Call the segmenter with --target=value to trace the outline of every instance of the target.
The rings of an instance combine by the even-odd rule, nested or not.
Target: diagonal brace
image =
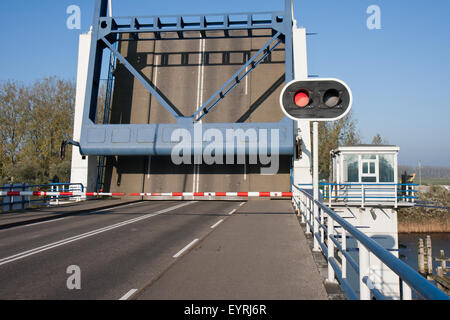
[[[208,101],[206,101],[192,117],[195,119],[195,122],[201,119],[212,109],[235,87],[252,71],[283,41],[280,37],[281,33],[277,32],[270,40],[266,42],[262,48],[251,57],[237,72],[233,74],[227,82],[218,90],[214,93]],[[239,75],[246,70],[248,66],[252,66],[241,76]],[[278,39],[278,41],[271,47],[270,47],[273,42]],[[260,57],[261,53],[263,55]],[[226,89],[229,85],[230,87]],[[199,114],[202,112],[201,116]]]
[[[180,113],[176,111],[172,105],[156,90],[154,85],[150,83],[130,64],[114,47],[109,41],[102,37],[102,40],[111,51],[125,66],[144,86],[162,105],[172,116],[176,119],[183,117]]]

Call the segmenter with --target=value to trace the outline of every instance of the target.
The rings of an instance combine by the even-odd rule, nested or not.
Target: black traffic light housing
[[[288,117],[294,120],[331,121],[339,119],[343,117],[350,111],[352,104],[352,94],[350,88],[342,81],[338,79],[315,79],[308,80],[294,80],[286,84],[281,93],[280,98],[280,104],[283,111]]]

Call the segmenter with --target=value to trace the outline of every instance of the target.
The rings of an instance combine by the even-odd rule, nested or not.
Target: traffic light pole
[[[297,119],[296,122],[297,129],[296,138],[302,138],[298,142],[302,144],[301,149],[303,151],[299,158],[293,160],[293,185],[304,184],[312,184],[311,160],[311,140],[310,121],[306,119]],[[293,34],[293,45],[294,59],[293,63],[295,80],[303,80],[308,79],[307,50],[306,45],[306,38],[307,36],[306,29],[297,27],[297,22],[294,20],[292,32]]]
[[[308,79],[306,36],[306,29],[297,27],[296,19],[292,20],[292,64],[288,64],[290,60],[286,55],[286,84],[283,88],[280,95],[280,106],[285,115],[296,122],[297,126],[296,138],[301,137],[301,150],[305,150],[299,158],[293,160],[292,184],[313,184],[313,199],[319,202],[319,162],[318,121],[334,121],[343,117],[350,111],[352,104],[352,94],[350,89],[343,81],[333,78],[322,78]],[[321,251],[317,237],[319,237],[319,223],[323,223],[323,217],[319,220],[319,208],[314,202],[313,206],[314,212],[313,231],[313,251]],[[310,121],[313,122],[313,141],[311,149]],[[311,174],[311,150],[313,159],[312,164],[313,169]],[[286,0],[287,8],[290,0]],[[291,52],[287,47],[286,53]],[[286,45],[290,44],[286,40]]]
[[[319,149],[318,134],[318,121],[314,121],[313,124],[313,197],[315,201],[319,201],[319,159],[318,161],[319,154],[318,147]],[[313,227],[314,225],[313,232],[313,251],[320,251],[319,243],[317,238],[319,235],[319,209],[316,203],[314,203],[314,220]]]

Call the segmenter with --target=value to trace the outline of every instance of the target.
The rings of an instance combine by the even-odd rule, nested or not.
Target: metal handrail
[[[77,185],[81,187],[81,192],[84,192],[84,185],[81,183],[67,183],[61,182],[63,183],[56,183],[44,184],[32,185],[28,185],[22,184],[22,186],[15,186],[17,187],[12,186],[8,187],[2,186],[0,186],[0,190],[6,189],[21,188],[34,188],[39,187],[37,188],[48,187],[66,185]]]
[[[38,188],[39,190],[42,188],[50,188],[52,191],[55,187],[59,192],[70,191],[74,189],[69,187],[74,186],[78,186],[82,194],[85,188],[83,184],[81,183],[59,182],[55,183],[43,184],[28,185],[25,183],[11,183],[11,186],[0,186],[0,190],[25,189],[29,190],[32,188]],[[34,196],[30,196],[11,196],[12,200],[13,198],[20,197],[20,200],[5,202],[0,202],[0,207],[9,206],[8,212],[15,209],[11,207],[22,203],[22,207],[19,209],[25,209],[27,204],[29,205],[33,202],[44,202],[49,199],[52,200],[56,200],[56,204],[58,204],[60,198],[66,198],[70,196],[47,196],[43,198],[33,199],[30,198]],[[65,187],[63,186],[67,186],[67,188],[60,189],[60,187]]]
[[[394,202],[394,207],[398,208],[399,200],[403,206],[406,203],[414,205],[416,199],[420,198],[414,194],[418,191],[413,188],[418,184],[408,183],[337,183],[321,182],[319,184],[319,188],[322,192],[322,198],[328,200],[329,206],[342,202],[354,204],[360,204],[362,208],[367,204],[372,204],[377,201],[383,202]],[[303,187],[308,186],[312,186],[312,184],[297,184]]]
[[[312,196],[305,190],[293,184],[293,200],[297,206],[296,199],[295,189],[308,198],[310,203],[317,205],[318,209],[326,213],[328,217],[338,224],[347,232],[353,236],[353,238],[367,250],[379,258],[381,262],[391,269],[395,273],[398,275],[401,281],[406,283],[418,293],[426,299],[443,300],[449,300],[449,296],[432,284],[411,267],[402,261],[369,237],[363,233],[332,210],[319,201],[314,200]],[[348,296],[352,298],[356,297],[355,293],[348,284],[345,278],[342,277],[340,269],[334,258],[334,244],[333,234],[327,234],[330,240],[327,244],[328,246],[332,245],[333,252],[329,249],[326,250],[326,257],[329,263],[329,268],[331,267],[336,273],[332,272],[333,278],[336,276],[347,292]],[[313,229],[318,213],[314,215],[314,205],[305,206],[309,212],[309,216],[313,215],[313,219],[308,219],[308,214],[302,211],[302,217],[307,219],[308,229]],[[378,289],[368,287],[374,296],[380,298],[381,293]],[[320,247],[324,248],[325,244],[320,242],[320,237],[314,233],[315,238],[319,241]],[[363,277],[363,283],[367,285],[369,278]],[[355,267],[354,263],[350,263],[352,267]],[[338,250],[343,248],[338,246]],[[331,227],[332,231],[335,228]]]
[[[419,186],[419,184],[409,183],[369,183],[371,182],[363,183],[337,183],[323,182],[319,182],[319,186],[335,185],[340,186],[362,186],[360,185],[369,186],[415,186]],[[299,184],[297,185],[306,186],[312,186],[311,182],[310,184]]]

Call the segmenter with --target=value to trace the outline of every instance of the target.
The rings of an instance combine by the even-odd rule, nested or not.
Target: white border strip
[[[223,222],[223,219],[220,220],[209,228],[213,229],[219,225],[219,224]]]
[[[131,289],[131,290],[127,292],[124,296],[123,296],[118,300],[127,300],[139,289]]]
[[[173,256],[173,258],[177,258],[181,255],[197,242],[200,240],[198,239],[194,239],[192,242],[187,245]]]

